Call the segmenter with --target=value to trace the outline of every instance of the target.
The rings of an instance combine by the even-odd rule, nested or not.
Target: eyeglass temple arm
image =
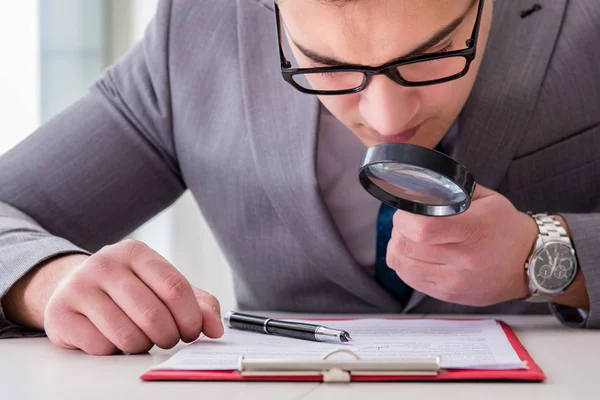
[[[471,38],[467,40],[466,44],[469,48],[470,47],[474,46],[478,38],[482,11],[484,7],[484,0],[480,0],[479,4],[478,11],[476,18],[475,26],[474,26]]]
[[[280,12],[279,7],[277,1],[274,1],[274,6],[276,17],[277,33],[279,48],[280,62],[282,68],[291,68],[291,64],[286,58],[283,50],[282,41],[282,32],[281,27]]]

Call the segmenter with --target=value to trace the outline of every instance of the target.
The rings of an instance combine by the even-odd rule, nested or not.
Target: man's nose
[[[368,126],[377,131],[383,135],[393,135],[413,127],[409,125],[419,110],[420,104],[420,100],[416,90],[398,85],[386,76],[382,75],[373,77],[366,89],[361,94],[359,109]]]

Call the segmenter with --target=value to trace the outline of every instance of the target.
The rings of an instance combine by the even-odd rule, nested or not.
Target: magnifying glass
[[[372,195],[387,205],[406,211],[427,216],[448,216],[460,214],[469,208],[476,185],[474,178],[466,167],[443,153],[416,145],[395,143],[377,145],[366,150],[363,156],[359,171],[359,180],[363,187]]]

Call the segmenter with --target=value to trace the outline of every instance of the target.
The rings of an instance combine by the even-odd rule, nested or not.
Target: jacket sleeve
[[[169,65],[169,29],[172,1],[162,0],[143,40],[101,77],[85,97],[45,124],[21,143],[0,158],[0,299],[26,273],[41,262],[63,254],[95,252],[103,246],[118,241],[177,199],[186,188],[178,166],[172,129]],[[0,307],[0,338],[33,334],[7,321]]]
[[[551,304],[551,310],[558,317],[560,321],[570,326],[583,328],[600,329],[600,213],[593,213],[591,214],[560,214],[566,221],[574,246],[579,265],[585,279],[586,287],[590,302],[590,307],[589,311],[580,310],[575,308],[555,304]]]

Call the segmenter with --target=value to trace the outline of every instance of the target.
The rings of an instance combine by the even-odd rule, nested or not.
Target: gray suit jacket
[[[236,293],[241,308],[306,312],[463,313],[549,313],[549,306],[516,301],[485,308],[468,307],[445,303],[416,292],[405,309],[373,279],[373,270],[357,265],[339,235],[317,185],[315,161],[319,100],[296,91],[280,77],[272,6],[268,0],[163,0],[144,40],[99,80],[90,93],[0,158],[0,296],[34,265],[56,255],[79,251],[94,252],[104,245],[117,241],[176,200],[187,188],[192,192],[232,266]],[[600,327],[600,214],[595,214],[599,207],[600,153],[600,36],[600,4],[595,0],[555,0],[543,2],[543,10],[523,19],[519,16],[526,2],[497,0],[491,37],[478,80],[460,118],[460,133],[453,156],[471,169],[479,183],[503,193],[521,210],[560,212],[568,219],[592,304],[586,327]],[[20,333],[3,322],[6,335]]]

